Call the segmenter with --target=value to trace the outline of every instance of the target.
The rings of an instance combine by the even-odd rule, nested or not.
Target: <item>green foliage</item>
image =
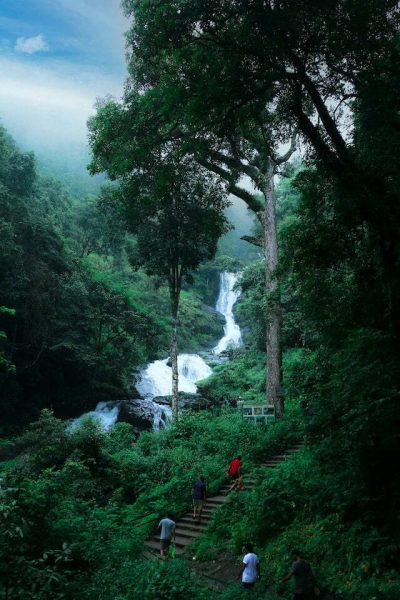
[[[226,204],[224,191],[215,178],[189,158],[176,155],[171,149],[167,152],[153,152],[144,136],[140,147],[136,147],[138,134],[142,137],[142,104],[140,96],[132,91],[126,94],[123,105],[111,100],[98,108],[97,114],[89,123],[93,160],[91,166],[92,174],[105,171],[110,178],[119,180],[120,184],[114,195],[137,241],[137,260],[149,275],[157,276],[168,288],[170,297],[171,331],[171,351],[173,391],[172,404],[174,417],[177,413],[178,376],[177,357],[178,340],[177,335],[181,291],[184,283],[193,283],[192,272],[197,270],[200,264],[214,257],[217,247],[218,240],[227,228],[223,210]]]
[[[213,375],[198,384],[199,390],[209,398],[216,402],[221,402],[225,399],[237,399],[241,398],[247,401],[263,401],[265,389],[265,356],[260,352],[238,352],[235,355],[235,360],[231,361],[215,366]]]
[[[205,600],[212,597],[205,584],[201,585],[196,576],[182,560],[176,560],[169,564],[150,564],[147,562],[137,567],[136,572],[135,591],[127,595],[127,600],[133,600],[139,596],[148,600],[156,600],[159,598],[163,600],[184,600],[189,597],[195,600]]]
[[[57,181],[38,175],[32,155],[21,154],[4,129],[0,129],[0,306],[13,308],[0,310],[0,414],[4,425],[16,427],[37,416],[41,408],[52,406],[60,416],[69,417],[92,408],[98,400],[124,397],[130,392],[132,371],[149,360],[168,353],[171,325],[169,317],[169,293],[157,277],[150,277],[138,268],[138,241],[127,230],[115,201],[115,187],[105,188],[98,197],[75,204]],[[193,292],[189,287],[185,291],[182,303],[182,351],[189,350],[212,344],[221,332],[220,318],[212,311],[203,309],[202,289]]]
[[[0,372],[13,373],[15,372],[15,365],[5,356],[3,351],[0,351]],[[9,315],[14,316],[15,314],[15,310],[0,305],[0,313]],[[0,329],[0,345],[3,339],[3,343],[7,338],[6,333]]]
[[[14,597],[42,598],[46,592],[72,599],[78,592],[81,599],[114,600],[118,597],[130,598],[139,591],[151,599],[157,594],[168,599],[193,592],[195,598],[212,598],[184,564],[177,560],[160,566],[140,561],[144,538],[153,532],[158,521],[168,510],[177,516],[186,510],[189,504],[193,482],[200,473],[206,475],[211,493],[215,493],[224,479],[228,462],[239,451],[243,454],[247,471],[254,460],[255,449],[263,447],[273,433],[274,426],[267,430],[242,421],[234,410],[214,419],[207,413],[185,414],[171,427],[156,434],[146,432],[136,441],[129,426],[121,423],[107,436],[91,421],[75,432],[67,432],[63,423],[46,410],[17,441],[17,447],[21,453],[19,461],[7,470],[1,494],[5,515],[0,521],[2,569],[1,586],[6,580]],[[32,565],[32,580],[21,578],[20,572]]]
[[[105,102],[91,122],[92,172],[107,171],[111,179],[124,179],[121,201],[137,239],[120,229],[113,190],[104,193],[99,203],[76,208],[58,184],[37,176],[33,155],[20,152],[4,130],[0,129],[0,305],[15,307],[15,317],[0,313],[2,356],[16,365],[16,373],[1,373],[1,417],[11,420],[52,404],[63,414],[95,397],[126,390],[130,367],[164,349],[169,328],[164,309],[169,299],[156,278],[134,270],[145,256],[150,272],[166,277],[168,252],[186,256],[189,267],[197,266],[189,233],[202,234],[202,261],[214,252],[221,225],[207,209],[200,215],[185,194],[185,210],[176,210],[173,201],[181,170],[194,158],[201,162],[202,182],[215,181],[203,168],[227,180],[227,191],[233,191],[242,174],[260,166],[260,159],[289,138],[297,128],[307,151],[307,168],[296,174],[290,166],[277,192],[282,258],[279,271],[285,328],[283,332],[287,415],[279,424],[257,429],[230,411],[213,420],[209,415],[185,416],[166,432],[142,435],[136,444],[127,427],[118,427],[107,437],[90,421],[77,433],[66,433],[62,424],[47,412],[17,443],[23,455],[6,469],[6,486],[1,492],[0,548],[3,594],[17,598],[81,598],[85,600],[126,600],[135,596],[135,584],[143,597],[203,597],[181,562],[152,567],[152,582],[144,581],[149,567],[139,562],[142,541],[166,509],[180,513],[187,506],[192,480],[202,471],[214,492],[222,480],[228,459],[240,450],[250,466],[304,435],[308,448],[273,472],[258,471],[258,485],[221,509],[197,549],[199,557],[227,549],[237,553],[249,537],[257,543],[265,576],[257,595],[289,598],[290,590],[266,589],[287,570],[289,545],[302,546],[324,588],[344,599],[392,600],[399,597],[400,504],[398,391],[400,386],[399,170],[399,9],[396,2],[378,0],[235,3],[198,1],[150,2],[123,1],[127,14],[135,16],[129,36],[131,81],[122,103]],[[265,384],[264,327],[268,300],[262,290],[261,264],[254,263],[243,272],[243,295],[238,311],[250,351],[237,353],[234,360],[218,366],[201,388],[215,402],[227,398],[261,399]],[[206,265],[199,275],[194,296],[186,288],[182,297],[188,348],[214,334],[198,317],[201,299],[215,300],[217,284],[214,266]],[[200,201],[203,188],[190,179],[187,189]],[[249,205],[260,211],[258,196],[241,191]],[[221,252],[231,251],[230,240],[224,239]],[[240,594],[233,587],[224,596],[233,599]],[[343,137],[345,118],[352,127]],[[171,241],[167,234],[172,228],[178,235]],[[83,231],[89,222],[94,233]],[[220,265],[232,265],[221,256]]]

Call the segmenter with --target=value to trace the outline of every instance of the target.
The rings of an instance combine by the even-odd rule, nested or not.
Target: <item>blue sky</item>
[[[86,122],[97,97],[103,97],[110,94],[120,98],[126,73],[125,65],[124,34],[129,25],[122,13],[119,0],[0,0],[0,120],[25,148],[48,151],[84,143],[87,137]]]

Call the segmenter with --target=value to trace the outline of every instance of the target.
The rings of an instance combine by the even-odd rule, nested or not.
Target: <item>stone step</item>
[[[181,522],[193,525],[195,527],[197,527],[198,521],[193,519],[193,517],[191,513],[189,513],[181,517],[177,522],[177,524],[181,523]],[[204,520],[209,520],[210,517],[207,515],[208,516],[204,516]],[[203,520],[203,516],[202,514],[202,518]]]
[[[180,536],[176,535],[174,542],[176,547],[185,547],[193,542],[193,538],[184,536]],[[160,544],[160,540],[157,536],[153,536],[152,539],[153,542]]]
[[[208,526],[208,522],[203,522],[203,520],[200,524],[197,520],[196,522],[192,521],[191,522],[181,519],[177,524],[177,528],[184,528],[182,529],[190,530],[194,532],[199,531],[203,533],[207,527]]]
[[[188,514],[178,520],[180,521],[178,522],[192,523],[192,524],[197,526],[198,524],[198,519],[194,520],[192,516],[192,514]],[[212,513],[208,514],[202,514],[201,518],[202,524],[203,522],[207,524],[208,524],[212,517]]]
[[[199,523],[197,520],[194,526],[187,522],[180,520],[177,524],[177,529],[179,529],[180,528],[189,532],[193,532],[194,534],[197,532],[204,534],[204,533],[207,528],[209,524],[208,522],[203,522],[203,520]]]
[[[218,505],[222,504],[226,502],[226,496],[224,495],[220,495],[212,497],[209,498],[204,506],[205,509],[209,504],[211,505],[218,504]]]
[[[214,511],[214,507],[209,507],[205,506],[202,511],[202,515],[210,516]]]
[[[145,546],[160,553],[160,542],[155,540],[149,540],[145,541]],[[184,551],[184,547],[179,547],[181,546],[176,545],[176,554],[179,555],[183,554]]]
[[[193,518],[193,513],[187,513],[187,514],[180,518],[177,522],[177,524],[181,522],[182,521],[186,523],[190,523],[191,525],[196,526],[197,524],[197,518],[195,521]]]
[[[187,547],[203,535],[215,511],[223,505],[227,501],[230,496],[229,490],[232,484],[224,484],[219,490],[217,494],[207,499],[202,512],[201,522],[195,521],[192,517],[193,513],[191,509],[177,522],[175,543],[176,555],[182,555]],[[304,443],[299,442],[288,449],[285,454],[276,454],[264,463],[258,466],[262,468],[275,468],[299,450],[304,447]],[[153,537],[145,542],[145,549],[143,553],[144,558],[151,559],[158,559],[160,550],[160,541],[158,536],[154,535]],[[256,479],[252,473],[250,478],[244,478],[244,490],[252,489],[260,479]]]
[[[155,540],[149,539],[151,540],[147,540],[144,542],[145,546],[146,547],[150,549],[155,551],[157,550],[159,553],[160,549],[160,545],[159,540],[157,543]]]
[[[193,539],[199,537],[203,534],[203,531],[196,531],[192,529],[188,528],[184,525],[182,524],[181,526],[178,522],[178,525],[175,531],[176,531],[176,536],[181,537],[187,537]]]

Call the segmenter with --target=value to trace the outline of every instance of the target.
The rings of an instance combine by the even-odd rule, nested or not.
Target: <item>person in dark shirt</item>
[[[310,564],[306,561],[302,559],[301,554],[297,549],[292,552],[293,561],[294,561],[289,570],[288,574],[282,579],[281,584],[294,576],[294,593],[293,600],[309,600],[312,596],[312,591],[315,598],[316,597],[320,597],[320,592],[319,588],[316,584],[315,579]]]
[[[207,490],[204,476],[200,476],[196,481],[193,487],[192,493],[193,507],[193,518],[195,521],[197,516],[199,523],[200,521],[203,508],[206,498]]]

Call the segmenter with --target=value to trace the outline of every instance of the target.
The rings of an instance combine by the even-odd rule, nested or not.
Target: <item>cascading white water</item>
[[[216,355],[230,349],[239,347],[242,343],[241,331],[234,318],[233,311],[233,307],[240,295],[240,291],[233,289],[238,279],[238,274],[227,272],[223,272],[220,276],[220,290],[216,306],[216,310],[222,314],[225,318],[224,335],[213,350]]]
[[[153,402],[154,410],[154,415],[152,429],[155,432],[161,429],[166,427],[172,420],[172,410],[170,406],[162,405]]]
[[[153,416],[152,430],[157,431],[168,424],[172,418],[172,412],[170,406],[153,402],[153,398],[157,396],[170,396],[172,392],[172,369],[168,365],[169,359],[155,361],[149,364],[142,370],[136,388],[144,399],[141,404],[148,403],[147,407]],[[242,342],[240,328],[235,322],[233,314],[233,306],[241,293],[233,289],[238,278],[237,274],[226,272],[220,274],[220,289],[216,307],[217,311],[225,316],[224,335],[213,350],[214,354],[219,354],[226,350],[240,346]],[[195,383],[212,375],[212,370],[198,354],[179,354],[178,359],[179,383],[179,391],[190,393],[196,393],[198,388]],[[67,428],[71,431],[77,429],[86,417],[91,417],[98,422],[105,431],[109,431],[118,420],[120,402],[100,402],[94,411],[89,412],[72,421]]]
[[[109,431],[115,424],[118,418],[119,408],[118,404],[107,402],[99,402],[96,407],[95,410],[85,413],[71,422],[68,427],[68,431],[74,431],[79,428],[86,419],[90,417],[99,424],[104,431]]]
[[[154,361],[147,366],[141,373],[139,382],[136,386],[141,395],[145,397],[168,396],[172,394],[172,370],[168,363],[168,359]],[[212,370],[198,354],[179,354],[178,359],[179,385],[179,391],[190,393],[196,393],[197,389],[195,382],[205,378],[211,375]]]
[[[118,420],[120,409],[120,402],[101,402],[96,406],[95,410],[84,414],[70,422],[67,429],[71,432],[76,431],[89,418],[93,419],[100,427],[103,431],[110,431]],[[170,406],[166,405],[161,405],[149,399],[145,400],[147,413],[151,415],[152,419],[152,430],[156,431],[167,426],[172,421],[172,411]]]

